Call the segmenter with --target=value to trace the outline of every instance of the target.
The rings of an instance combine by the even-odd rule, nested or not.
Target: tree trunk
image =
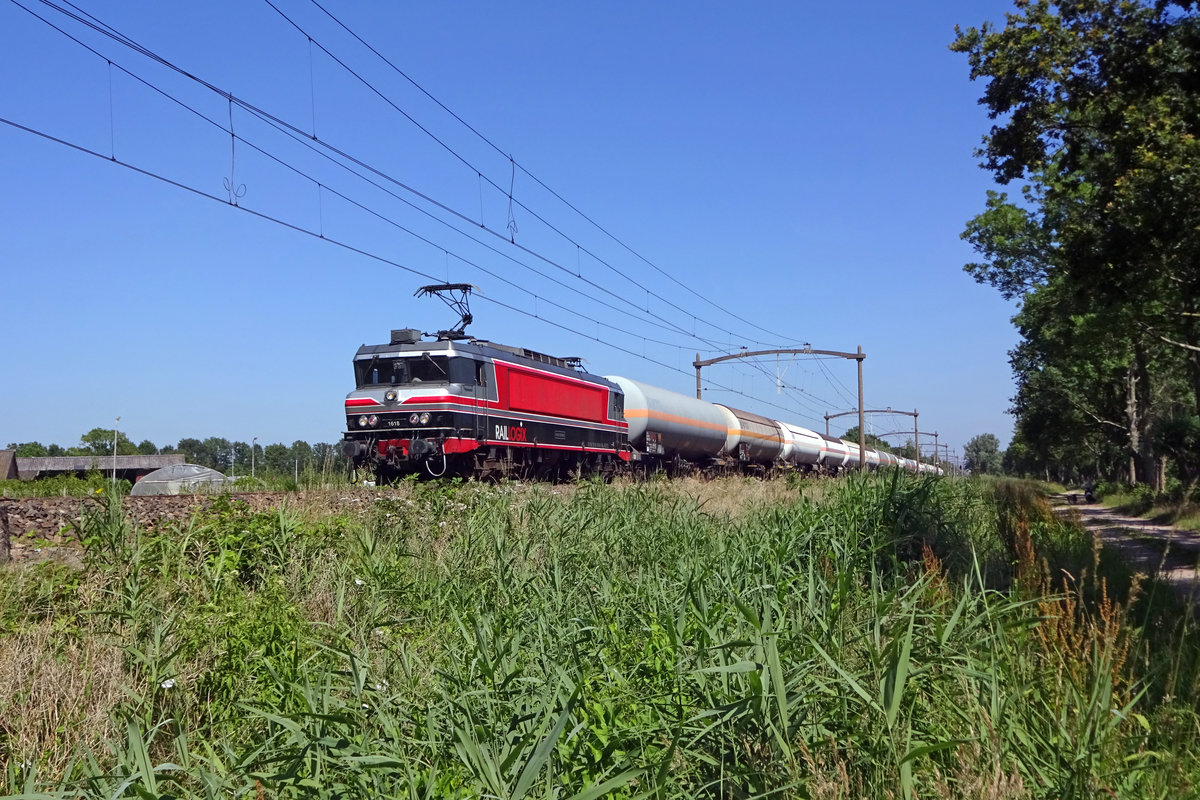
[[[1140,342],[1134,345],[1134,358],[1128,369],[1126,389],[1126,414],[1129,439],[1131,482],[1141,482],[1154,486],[1157,472],[1151,440],[1149,435],[1152,418],[1152,409],[1149,373],[1144,345]]]

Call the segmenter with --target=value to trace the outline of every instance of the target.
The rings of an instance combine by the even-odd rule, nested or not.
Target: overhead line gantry
[[[775,349],[752,351],[747,350],[714,358],[701,360],[698,352],[693,365],[696,371],[696,398],[702,400],[701,368],[729,360],[751,358],[759,356],[788,354],[797,355],[823,355],[853,360],[857,362],[859,424],[859,463],[861,469],[866,469],[864,419],[862,410],[864,402],[862,365],[865,355],[860,344],[855,353],[815,349],[806,344],[802,349]]]

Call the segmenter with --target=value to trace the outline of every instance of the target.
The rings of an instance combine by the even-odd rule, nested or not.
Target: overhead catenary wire
[[[303,234],[361,256],[399,269],[432,282],[438,282],[438,278],[432,274],[396,261],[303,226],[245,206],[232,204],[226,199],[118,158],[114,158],[84,146],[1,116],[0,123],[113,165],[121,167],[200,197],[219,203],[227,208],[249,214],[257,219],[279,225],[294,232]],[[486,303],[498,306],[517,314],[540,321],[584,339],[592,341],[676,373],[687,376],[687,372],[669,363],[621,346],[555,321],[537,315],[527,310],[481,294],[478,298]],[[712,383],[716,388],[734,393],[768,406],[789,412],[794,410],[720,384]]]
[[[661,268],[585,213],[517,161],[515,167],[557,199],[572,211],[631,254],[690,294],[718,310],[739,321],[778,339],[787,340],[786,336],[773,332],[733,312],[726,306],[718,303],[703,295]],[[385,56],[316,0],[309,1],[347,33],[434,103],[500,155],[505,156],[505,151],[437,98],[414,79]]]
[[[509,242],[515,244],[511,206],[515,204],[565,240],[579,247],[599,263],[626,281],[686,316],[692,314],[669,298],[654,291],[577,241],[536,211],[512,195],[511,188],[507,191],[501,185],[482,173],[481,169],[431,131],[393,101],[372,83],[357,72],[281,10],[270,0],[262,0],[300,34],[304,36],[353,77],[469,169],[480,175],[500,194],[508,197],[510,209],[506,230],[510,231]],[[730,334],[734,332],[710,322],[709,324],[716,329]],[[510,153],[507,158],[515,173],[516,164]],[[782,339],[788,338],[770,334]],[[48,4],[49,0],[39,0]]]
[[[851,405],[855,404],[852,391],[834,375],[828,369],[826,365],[818,362],[818,366],[824,373],[827,379],[841,398]]]
[[[42,4],[131,49],[205,88],[259,118],[288,132],[297,140],[310,147],[313,142],[341,158],[362,168],[464,222],[476,224],[474,220],[450,206],[400,181],[345,151],[283,119],[191,73],[139,43],[66,0],[63,2],[79,13],[73,14],[50,0],[37,0]],[[690,333],[684,328],[651,311],[646,307],[642,307],[609,288],[574,272],[553,260],[533,250],[515,242],[496,229],[480,225],[487,233],[607,295],[657,320],[675,332],[691,337],[711,346],[716,345],[713,340]],[[105,57],[76,38],[15,0],[10,1],[100,57]],[[646,292],[647,297],[654,296],[687,316],[696,316],[638,283],[630,280]],[[343,64],[343,68],[378,94],[377,90]],[[613,268],[589,250],[581,246],[581,250],[600,263]],[[736,333],[709,323],[705,323],[725,333],[736,337]],[[578,244],[552,226],[547,225],[568,241]],[[336,57],[329,53],[317,41],[316,46],[336,61]],[[499,191],[504,190],[488,178],[483,178]],[[755,340],[747,340],[759,344],[776,344]],[[149,86],[161,92],[162,90],[143,80]],[[122,69],[127,74],[135,77],[131,71]],[[384,96],[385,102],[395,106]],[[302,33],[302,29],[290,23]],[[403,114],[408,117],[407,113],[397,108]],[[276,9],[277,13],[288,18]]]
[[[585,283],[651,317],[649,320],[588,294],[493,247],[382,186],[312,145],[314,137],[227,92],[200,81],[205,86],[257,118],[293,138],[299,143],[420,213],[462,235],[503,258],[565,289],[639,322],[695,339],[711,346],[716,343],[688,331],[658,315],[641,310],[638,306],[605,287],[583,278]],[[400,229],[428,245],[449,252],[445,247],[334,189],[234,132],[231,124],[227,128],[156,85],[110,59],[31,10],[12,0],[15,4],[130,77],[231,136],[231,140],[242,142],[260,154],[369,214]],[[596,322],[612,330],[625,333],[624,329],[594,319],[587,315],[544,297],[456,253],[455,258],[506,284],[576,316]],[[326,149],[380,176],[461,219],[469,219],[437,201],[334,148],[324,145]],[[519,249],[561,271],[572,274],[566,267],[518,244]],[[679,343],[651,337],[640,336],[645,340],[669,347],[683,347]],[[231,202],[236,203],[235,189],[227,186]]]

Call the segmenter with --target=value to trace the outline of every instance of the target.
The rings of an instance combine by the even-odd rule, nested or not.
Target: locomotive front
[[[389,345],[363,345],[354,357],[355,388],[345,399],[346,429],[341,447],[354,469],[372,472],[380,481],[422,471],[434,477],[456,472],[456,461],[477,447],[477,437],[482,433],[474,409],[488,401],[487,363],[465,352],[452,340],[422,342],[418,330],[394,330]]]

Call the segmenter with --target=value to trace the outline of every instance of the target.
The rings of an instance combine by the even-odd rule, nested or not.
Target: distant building
[[[56,475],[70,474],[82,477],[93,470],[110,476],[115,471],[117,477],[135,483],[142,477],[160,468],[185,463],[185,456],[181,454],[164,455],[72,456],[14,458],[16,476],[23,480],[29,480]],[[0,475],[4,474],[4,454],[13,451],[0,451]]]

